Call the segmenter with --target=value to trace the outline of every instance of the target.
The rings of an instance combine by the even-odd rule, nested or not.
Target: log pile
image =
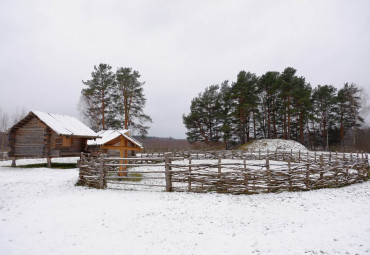
[[[103,189],[107,187],[107,183],[106,176],[108,171],[108,167],[104,166],[103,159],[103,154],[99,157],[91,157],[88,155],[81,153],[81,158],[78,163],[79,169],[79,179],[76,185],[86,186],[99,189]]]

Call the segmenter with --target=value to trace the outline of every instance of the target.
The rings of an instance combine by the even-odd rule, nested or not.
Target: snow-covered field
[[[370,254],[370,182],[350,186],[338,189],[327,189],[304,192],[252,195],[232,195],[212,193],[207,194],[185,193],[168,193],[155,191],[99,190],[75,186],[78,176],[78,169],[63,170],[42,168],[26,169],[4,167],[10,165],[10,161],[0,162],[0,254]],[[36,163],[41,160],[18,160],[18,164]],[[59,159],[53,161],[66,162],[76,160],[77,159]]]

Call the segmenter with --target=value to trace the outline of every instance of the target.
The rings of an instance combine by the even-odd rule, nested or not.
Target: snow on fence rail
[[[199,159],[217,159],[220,157],[223,159],[239,159],[256,160],[260,160],[268,158],[271,160],[280,161],[287,161],[289,160],[299,162],[319,162],[321,155],[324,161],[336,161],[347,160],[351,161],[351,162],[355,160],[359,162],[366,159],[367,155],[366,153],[353,152],[349,153],[327,152],[305,151],[298,150],[298,151],[275,150],[271,151],[267,150],[253,150],[249,151],[235,150],[223,150],[219,151],[179,151],[171,152],[174,156],[186,158]],[[142,158],[151,157],[164,157],[164,153],[157,152],[159,153],[147,153],[139,154]]]
[[[226,159],[219,156],[215,163],[193,163],[193,157],[187,157],[188,162],[180,161],[184,157],[176,157],[171,153],[166,153],[164,157],[116,158],[108,158],[102,155],[98,158],[81,155],[80,168],[80,176],[78,184],[98,188],[106,188],[108,183],[130,185],[139,185],[160,187],[170,191],[204,192],[215,191],[220,193],[251,194],[270,192],[307,190],[331,187],[339,187],[368,180],[369,176],[369,169],[368,156],[344,157],[329,155],[316,155],[315,159],[311,157],[301,158],[293,157],[293,153],[289,155],[280,154],[275,157],[270,154],[257,153],[257,155],[253,154],[245,155],[243,159],[238,158]],[[143,166],[132,170],[118,171],[118,166]],[[143,176],[137,177],[130,176],[135,173]],[[124,160],[127,164],[119,164]],[[257,161],[250,162],[251,158]]]

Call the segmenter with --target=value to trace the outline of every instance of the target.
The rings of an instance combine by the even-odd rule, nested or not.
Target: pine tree
[[[329,130],[332,129],[335,123],[335,115],[336,99],[335,101],[336,93],[336,88],[331,85],[319,85],[313,90],[312,97],[314,104],[315,120],[319,125],[318,129],[322,137],[322,143],[327,150],[329,147]]]
[[[224,81],[221,85],[220,89],[220,93],[221,111],[219,117],[221,123],[221,129],[222,137],[224,144],[224,145],[227,150],[230,146],[231,141],[233,138],[232,126],[231,103],[232,102],[231,97],[231,88],[228,83],[228,81]]]
[[[121,68],[123,67],[117,69],[115,77],[114,90],[114,97],[113,95],[114,103],[114,124],[116,128],[120,128],[129,129],[137,132],[143,136],[147,135],[147,131],[150,127],[144,124],[148,123],[152,123],[152,119],[144,113],[144,108],[146,103],[146,99],[143,92],[143,86],[145,83],[139,81],[140,75],[138,71],[134,71],[130,68]]]
[[[295,129],[296,136],[296,140],[303,144],[304,142],[304,133],[305,127],[310,116],[309,114],[312,108],[311,99],[312,88],[311,88],[310,84],[307,84],[304,77],[297,77],[294,79],[293,96],[293,113],[296,117],[296,131]]]
[[[280,113],[283,117],[283,139],[291,139],[291,119],[293,111],[292,107],[293,93],[296,69],[295,69],[291,67],[287,67],[280,76],[279,78],[280,92],[279,96],[281,100],[282,104],[280,109]]]
[[[277,110],[278,90],[279,83],[278,83],[280,72],[267,72],[259,78],[258,87],[259,94],[260,98],[260,110],[261,114],[260,123],[260,127],[263,133],[263,137],[268,138],[273,138],[271,137],[277,138],[276,119]]]
[[[190,143],[198,141],[204,142],[208,145],[216,145],[220,142],[222,135],[222,127],[224,127],[221,121],[221,117],[224,115],[224,110],[221,103],[222,97],[218,90],[219,90],[219,85],[212,85],[209,87],[207,87],[203,93],[199,93],[198,96],[193,99],[191,103],[190,112],[188,115],[183,114],[183,122],[188,130],[187,134],[187,138]]]
[[[256,75],[249,72],[240,71],[237,77],[237,81],[231,86],[231,97],[233,100],[233,114],[235,121],[235,126],[234,130],[239,134],[239,139],[242,144],[250,140],[250,133],[251,119],[252,117],[254,134],[255,136],[256,126],[255,120],[258,109],[258,102],[257,85],[258,79]]]
[[[81,110],[84,115],[89,121],[93,130],[97,131],[100,130],[105,130],[111,126],[111,120],[107,119],[107,115],[109,115],[111,110],[111,90],[114,84],[114,75],[111,70],[111,66],[107,64],[99,64],[99,66],[94,66],[94,70],[91,74],[92,80],[82,81],[88,87],[82,90],[82,96],[81,100],[84,107]]]
[[[343,87],[338,92],[337,99],[336,97],[338,107],[337,109],[337,113],[339,125],[340,139],[341,145],[344,146],[344,137],[347,130],[354,127],[355,132],[360,125],[365,121],[359,114],[361,107],[361,96],[360,98],[361,89],[356,86],[358,85],[351,83],[352,84],[345,83]],[[354,134],[354,139],[356,136]]]

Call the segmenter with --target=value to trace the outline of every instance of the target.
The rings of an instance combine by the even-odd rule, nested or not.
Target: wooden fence
[[[274,154],[258,152],[251,154],[229,154],[223,158],[219,154],[217,160],[213,159],[217,156],[213,154],[202,154],[207,156],[212,155],[211,160],[198,160],[194,163],[193,154],[184,161],[182,157],[174,157],[173,153],[168,153],[161,157],[149,157],[127,158],[108,158],[102,155],[98,158],[82,156],[80,163],[80,176],[78,184],[99,188],[106,188],[108,183],[117,184],[151,186],[159,187],[169,191],[206,192],[213,191],[221,193],[250,194],[273,192],[307,190],[332,187],[339,187],[368,180],[369,176],[369,169],[368,156],[356,154],[350,155],[326,155],[294,154],[278,153]],[[141,167],[134,170],[130,168],[124,171],[118,171],[119,166],[130,167]],[[133,177],[132,174],[140,174],[140,177]],[[127,164],[119,164],[124,160]],[[208,161],[215,161],[213,164]],[[127,176],[117,176],[123,174]],[[249,161],[251,159],[256,161]]]
[[[175,160],[184,159],[179,157],[174,157],[170,154],[165,154],[163,158],[157,157],[148,157],[142,158],[138,157],[134,158],[110,158],[103,154],[100,154],[99,157],[92,157],[88,154],[81,153],[81,158],[78,164],[80,169],[79,174],[79,178],[77,185],[87,186],[102,189],[106,188],[108,184],[120,185],[141,186],[166,188],[167,192],[171,190],[170,170],[171,170],[170,164]],[[133,170],[130,167],[141,167],[138,169]],[[125,168],[122,170],[118,169],[121,167]]]
[[[313,162],[318,163],[321,156],[324,161],[348,161],[352,162],[355,161],[359,162],[366,159],[366,153],[354,152],[356,153],[322,152],[303,151],[299,150],[298,151],[274,150],[272,151],[266,150],[244,151],[240,150],[222,150],[218,151],[179,151],[171,152],[174,156],[179,157],[185,158],[200,159],[217,159],[221,157],[223,159],[237,159],[256,160],[260,160],[269,158],[270,160],[281,161],[308,162]],[[144,154],[137,154],[143,158],[148,157],[164,157],[164,153],[142,153]]]

